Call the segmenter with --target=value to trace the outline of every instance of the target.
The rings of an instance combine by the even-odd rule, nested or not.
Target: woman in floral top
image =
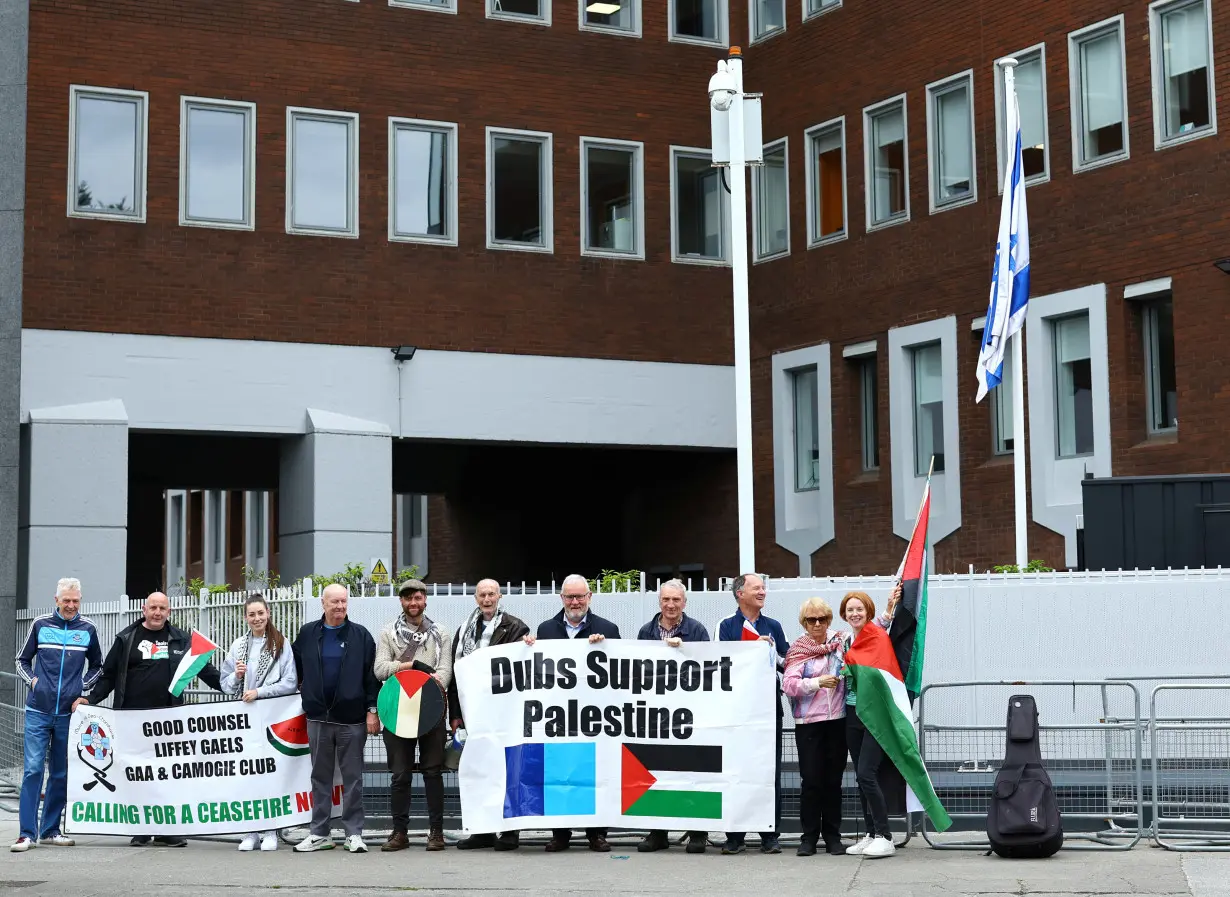
[[[783,688],[790,699],[795,721],[795,735],[801,780],[801,798],[800,815],[803,833],[797,853],[801,856],[815,855],[819,839],[823,837],[828,854],[845,854],[840,835],[841,827],[842,780],[847,758],[845,682],[840,675],[845,650],[848,646],[847,634],[829,629],[834,615],[831,606],[821,598],[810,598],[802,606],[798,617],[805,633],[792,643],[786,658]]]

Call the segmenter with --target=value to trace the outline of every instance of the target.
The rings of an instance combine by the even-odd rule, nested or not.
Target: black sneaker
[[[482,849],[494,847],[496,843],[496,835],[489,833],[475,834],[457,843],[457,849],[462,850]]]
[[[721,855],[735,855],[743,853],[745,849],[744,841],[731,838],[727,838],[721,849]]]
[[[826,852],[830,855],[844,855],[847,851],[846,846],[839,841],[837,842],[833,842],[826,845]]]
[[[775,837],[764,841],[763,840],[759,851],[763,854],[780,854],[781,851],[779,839]]]
[[[797,856],[812,856],[816,854],[817,850],[815,842],[805,840],[800,842],[796,852]]]
[[[702,854],[706,852],[708,841],[708,837],[707,833],[703,834],[692,833],[689,837],[685,852],[689,854]]]
[[[661,850],[669,849],[669,841],[668,834],[664,831],[651,831],[637,846],[637,852],[655,852]]]
[[[180,848],[187,846],[187,840],[181,837],[169,836],[158,836],[153,839],[153,845],[165,847]]]
[[[494,843],[494,850],[499,852],[515,850],[519,848],[519,831],[512,831],[500,834]]]
[[[141,847],[148,846],[151,841],[151,836],[145,835],[131,837],[130,846],[135,847]]]

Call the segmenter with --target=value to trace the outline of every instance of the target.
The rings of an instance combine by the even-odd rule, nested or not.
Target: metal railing
[[[1217,684],[1176,682],[1155,686],[1150,697],[1149,744],[1151,775],[1152,840],[1157,846],[1172,850],[1209,851],[1230,851],[1230,683]],[[1166,714],[1159,712],[1159,705],[1176,697],[1214,696],[1220,697],[1213,714],[1175,714],[1172,706]]]

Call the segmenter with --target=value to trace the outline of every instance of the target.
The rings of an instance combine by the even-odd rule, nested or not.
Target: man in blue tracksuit
[[[789,648],[782,626],[778,621],[761,614],[765,601],[766,590],[763,577],[749,572],[735,578],[732,588],[739,610],[719,623],[718,641],[764,640],[775,650],[777,693],[775,698],[777,730],[775,753],[775,782],[774,831],[761,833],[761,853],[780,853],[779,835],[781,812],[781,731],[783,714],[780,675],[784,668],[784,660]],[[741,853],[745,850],[743,832],[729,832],[721,851],[724,856]]]
[[[97,632],[92,622],[80,614],[81,584],[77,578],[63,578],[57,583],[56,611],[33,619],[26,639],[17,656],[17,672],[29,687],[24,716],[24,772],[20,795],[20,836],[9,850],[23,853],[36,843],[51,846],[73,846],[75,842],[61,833],[60,820],[66,803],[67,757],[70,718],[85,692],[89,691],[102,672],[102,655]],[[39,800],[46,764],[49,768],[41,825],[39,821]]]

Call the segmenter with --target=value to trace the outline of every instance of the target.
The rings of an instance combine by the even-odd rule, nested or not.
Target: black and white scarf
[[[437,666],[442,653],[443,636],[439,626],[424,615],[418,628],[411,627],[403,613],[399,613],[392,624],[395,646],[401,657],[401,662],[412,662],[419,648],[430,638],[435,646]]]
[[[267,634],[261,651],[255,674],[254,687],[259,688],[263,683],[275,659],[270,650],[270,643]],[[253,636],[249,633],[240,639],[236,651],[236,663],[246,663],[251,642]],[[235,694],[242,694],[246,688],[246,675],[242,677],[236,677],[236,687]]]
[[[502,621],[502,605],[497,604],[495,612],[491,620],[485,623],[481,639],[477,634],[478,625],[482,617],[482,609],[478,606],[471,613],[462,630],[462,640],[457,653],[458,658],[467,656],[479,648],[488,646],[495,631]]]

